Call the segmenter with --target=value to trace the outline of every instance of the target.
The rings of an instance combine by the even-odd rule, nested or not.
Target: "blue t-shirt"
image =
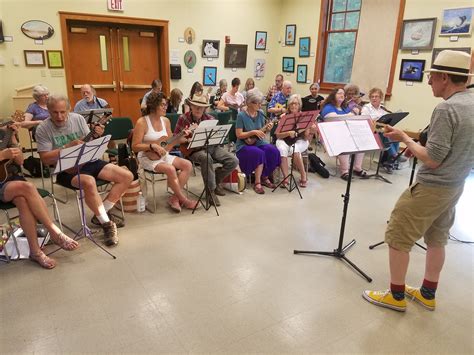
[[[349,114],[351,111],[348,107],[344,108],[338,108],[332,104],[326,104],[323,108],[320,114],[322,116],[321,117],[325,118],[328,114],[332,113],[336,113],[338,115],[342,115]]]
[[[262,111],[258,111],[257,117],[253,118],[248,115],[246,111],[242,111],[238,113],[236,122],[235,127],[237,129],[239,128],[246,132],[254,130],[258,130],[265,126],[265,117]],[[236,144],[236,151],[238,151],[246,145],[245,141],[241,139],[237,139]],[[269,143],[264,140],[258,139],[254,146],[259,146],[264,145]]]
[[[33,117],[32,116],[32,121],[40,121],[44,120],[49,117],[49,110],[45,109],[40,106],[35,102],[34,102],[30,104],[26,110],[26,113],[30,113]]]
[[[74,112],[80,112],[90,110],[100,109],[104,108],[109,105],[108,104],[106,100],[94,96],[94,100],[90,103],[85,99],[81,99],[81,100],[77,102],[74,108]]]

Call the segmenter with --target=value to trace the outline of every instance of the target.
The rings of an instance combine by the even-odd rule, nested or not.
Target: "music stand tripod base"
[[[379,173],[380,169],[380,166],[384,150],[381,150],[380,152],[378,164],[377,163],[377,168],[375,174],[371,174],[367,175],[367,178],[371,178],[373,177],[379,180],[387,183],[392,184],[392,182],[383,176]]]

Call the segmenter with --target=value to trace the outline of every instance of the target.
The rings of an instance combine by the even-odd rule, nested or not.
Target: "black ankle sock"
[[[400,301],[404,299],[405,297],[405,293],[403,292],[392,292],[392,294],[395,300]]]

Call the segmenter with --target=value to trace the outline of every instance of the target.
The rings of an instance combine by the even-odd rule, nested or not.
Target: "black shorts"
[[[98,160],[91,162],[87,163],[81,166],[80,170],[80,174],[92,176],[97,180],[98,176],[101,171],[108,163],[102,160]],[[56,180],[58,184],[71,189],[76,189],[76,187],[72,186],[71,181],[78,174],[72,174],[64,172],[60,172],[57,176]]]

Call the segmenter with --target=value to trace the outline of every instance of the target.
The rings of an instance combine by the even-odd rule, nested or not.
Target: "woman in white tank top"
[[[178,143],[184,143],[186,139],[183,137],[168,144],[163,148],[161,142],[167,142],[172,135],[170,125],[170,121],[165,117],[167,105],[167,100],[163,93],[151,93],[147,99],[147,115],[138,119],[135,126],[133,135],[132,146],[133,151],[136,152],[140,165],[146,170],[166,174],[169,186],[174,193],[168,200],[168,203],[174,211],[180,212],[182,206],[188,209],[192,209],[196,206],[198,202],[187,198],[183,191],[192,170],[192,165],[190,161],[168,154],[169,151]],[[180,170],[179,176],[176,170]]]

